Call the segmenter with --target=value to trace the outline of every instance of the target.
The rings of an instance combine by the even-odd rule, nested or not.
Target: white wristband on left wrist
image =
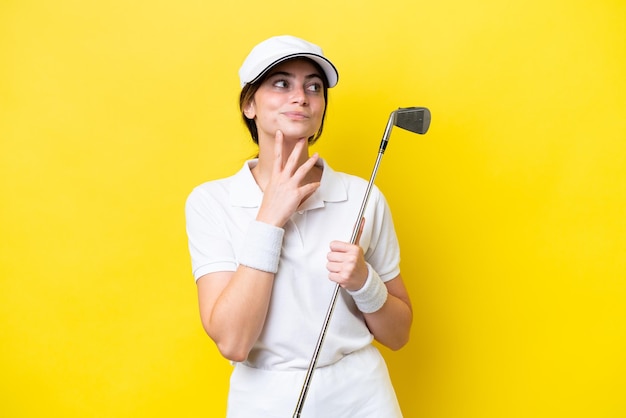
[[[380,277],[368,263],[368,276],[364,284],[361,289],[354,291],[346,291],[351,295],[360,311],[364,313],[372,313],[377,311],[385,304],[388,294],[388,292],[385,284]]]

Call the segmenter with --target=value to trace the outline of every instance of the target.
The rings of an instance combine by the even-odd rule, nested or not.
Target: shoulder
[[[207,204],[213,201],[223,201],[228,198],[234,176],[230,176],[230,177],[208,181],[194,187],[187,197],[187,205]]]
[[[336,172],[337,176],[345,186],[347,193],[350,199],[363,198],[367,190],[369,181],[365,179],[355,175],[343,172]],[[372,186],[370,193],[370,200],[377,201],[384,201],[384,195],[375,183]]]
[[[246,187],[252,187],[249,185],[251,176],[247,161],[242,168],[237,172],[230,176],[218,179],[207,181],[193,188],[187,198],[187,205],[209,205],[215,202],[227,202],[233,190],[237,190]]]

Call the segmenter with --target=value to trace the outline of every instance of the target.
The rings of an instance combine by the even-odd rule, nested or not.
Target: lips
[[[290,119],[295,120],[304,120],[309,119],[310,116],[305,112],[297,111],[286,111],[288,112],[283,112],[283,115]]]

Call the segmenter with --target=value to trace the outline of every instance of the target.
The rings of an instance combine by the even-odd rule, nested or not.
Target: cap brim
[[[329,60],[322,56],[310,53],[293,53],[295,54],[290,54],[271,61],[255,78],[247,83],[253,84],[262,78],[274,67],[288,60],[301,57],[310,59],[320,66],[324,73],[328,82],[328,88],[334,87],[338,81],[338,72],[336,68]]]

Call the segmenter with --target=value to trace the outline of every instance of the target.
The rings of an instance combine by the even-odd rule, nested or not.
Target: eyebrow
[[[267,78],[277,76],[284,76],[292,78],[295,78],[295,74],[284,71],[277,71],[272,73],[270,73]],[[319,73],[313,73],[306,76],[305,75],[305,79],[319,78],[321,81],[322,77]]]

